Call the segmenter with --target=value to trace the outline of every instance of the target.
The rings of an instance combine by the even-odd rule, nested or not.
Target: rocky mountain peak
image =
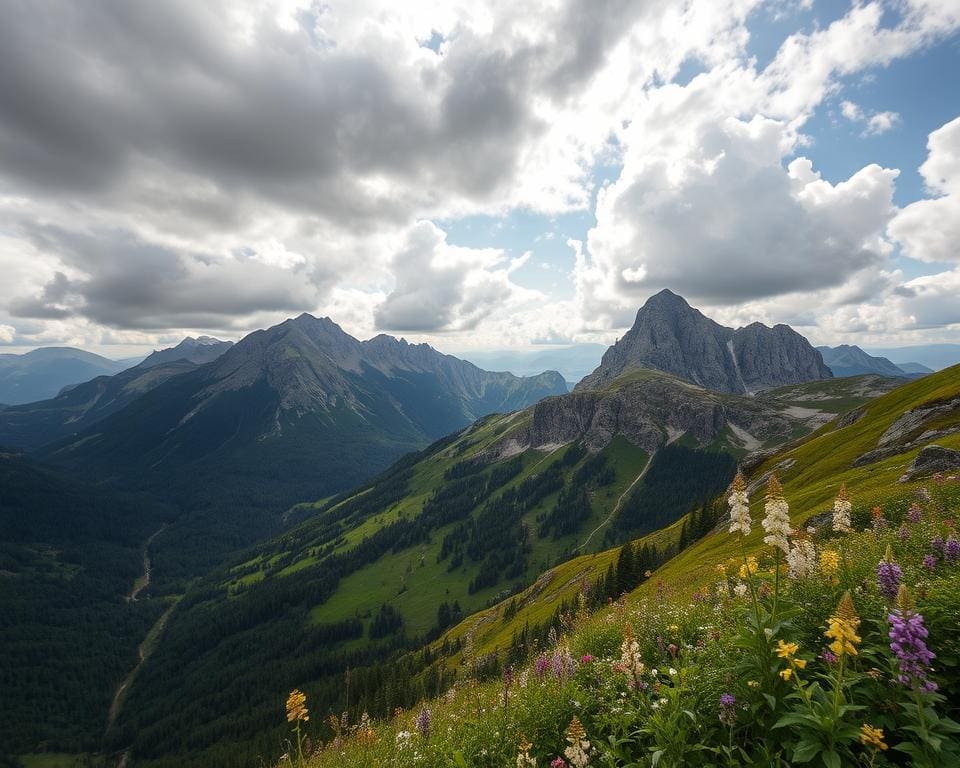
[[[692,307],[680,296],[667,289],[650,298],[638,312],[633,327],[605,353],[599,367],[576,386],[578,390],[603,389],[619,376],[631,370],[646,369],[660,370],[712,390],[738,394],[753,394],[764,389],[832,377],[820,355],[803,337],[788,326],[780,324],[772,328],[757,322],[736,330],[722,326]]]

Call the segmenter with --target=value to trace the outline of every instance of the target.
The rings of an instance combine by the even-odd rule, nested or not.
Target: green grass
[[[40,754],[30,754],[20,755],[18,759],[25,768],[99,768],[107,765],[106,759],[98,755],[58,753],[44,753]]]

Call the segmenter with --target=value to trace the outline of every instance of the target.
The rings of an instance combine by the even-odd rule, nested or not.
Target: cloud
[[[960,116],[930,134],[928,140],[928,157],[920,168],[920,172],[930,193],[938,196],[914,202],[900,211],[888,227],[891,237],[899,241],[906,255],[923,262],[960,262],[960,160]]]
[[[12,344],[16,334],[16,330],[13,326],[2,324],[0,327],[0,344]]]
[[[841,104],[841,115],[851,122],[864,124],[863,136],[869,136],[880,135],[889,131],[900,124],[902,118],[898,113],[890,111],[876,112],[868,114],[858,105],[848,100],[843,100]]]
[[[417,223],[410,232],[403,248],[393,257],[391,265],[396,276],[396,286],[376,309],[375,320],[378,329],[399,332],[432,332],[471,330],[493,313],[513,308],[519,304],[540,297],[539,293],[521,288],[510,280],[510,273],[526,260],[526,255],[510,262],[502,251],[495,249],[474,249],[453,246],[447,243],[445,233],[430,222]]]
[[[822,179],[806,158],[796,158],[784,169],[783,159],[793,146],[790,131],[783,122],[756,117],[747,122],[730,117],[718,125],[710,122],[691,132],[673,151],[652,158],[645,153],[628,153],[620,179],[599,194],[596,227],[590,231],[587,243],[589,265],[581,268],[580,283],[582,294],[595,294],[598,285],[606,287],[594,303],[607,303],[616,296],[627,312],[652,293],[666,286],[694,299],[717,305],[747,301],[804,290],[812,291],[841,285],[858,272],[882,266],[891,249],[882,232],[894,211],[891,195],[898,172],[871,164],[836,186]]]
[[[24,232],[39,252],[55,257],[66,271],[57,271],[38,293],[19,297],[10,302],[10,313],[18,317],[58,319],[81,317],[113,328],[228,327],[258,311],[292,312],[316,302],[316,281],[305,280],[304,270],[275,268],[247,253],[218,259],[146,242],[127,231],[74,231],[48,226],[35,226]]]

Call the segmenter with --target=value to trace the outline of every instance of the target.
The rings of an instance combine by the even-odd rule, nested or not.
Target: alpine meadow
[[[500,0],[388,3],[383,0],[102,0],[0,1],[0,768],[960,768],[960,78],[960,0]]]

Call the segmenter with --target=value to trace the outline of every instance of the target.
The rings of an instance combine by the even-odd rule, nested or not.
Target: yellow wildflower
[[[787,643],[779,639],[776,651],[779,657],[785,659],[792,659],[793,657],[799,649],[799,645],[796,643]]]
[[[874,727],[865,723],[861,726],[860,733],[860,740],[863,745],[877,749],[881,751],[886,751],[889,747],[885,742],[883,729]]]
[[[308,710],[306,706],[306,695],[297,689],[294,689],[289,695],[286,704],[286,716],[288,722],[305,722],[309,720]]]
[[[781,670],[779,674],[784,681],[788,681],[791,679],[793,672],[792,668],[788,667],[787,669]]]
[[[755,689],[760,687],[760,685],[759,681],[755,680],[749,680],[747,683],[748,687],[753,688]]]
[[[857,645],[861,642],[861,638],[856,634],[860,621],[856,614],[852,599],[848,590],[844,595],[837,607],[836,614],[828,619],[828,628],[825,633],[826,637],[832,641],[829,646],[830,650],[838,657],[846,655],[857,655]]]
[[[820,567],[823,574],[827,576],[833,576],[838,572],[840,558],[838,552],[831,550],[823,550],[820,555]]]
[[[744,564],[741,565],[739,571],[739,576],[741,579],[745,579],[758,572],[759,566],[757,559],[753,556],[749,556]]]

